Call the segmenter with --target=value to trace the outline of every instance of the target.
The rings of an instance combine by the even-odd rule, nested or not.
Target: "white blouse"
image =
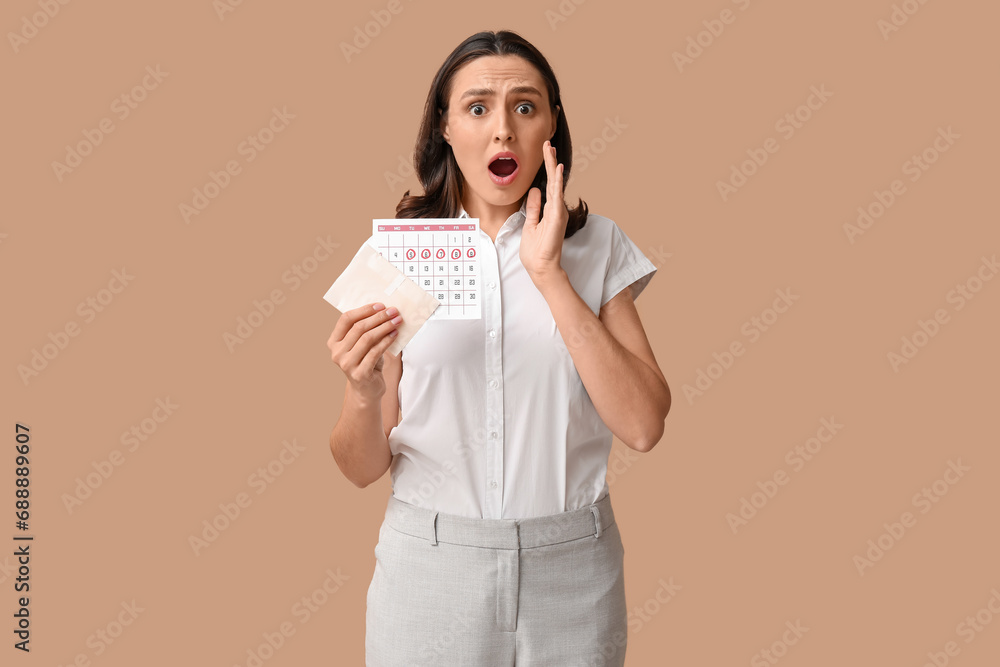
[[[429,318],[401,352],[403,368],[397,392],[402,418],[387,439],[393,457],[390,467],[393,495],[404,502],[445,513],[477,518],[520,519],[578,509],[597,501],[607,492],[606,473],[613,435],[597,414],[543,296],[534,285],[518,257],[525,208],[523,203],[520,211],[511,215],[497,233],[495,244],[482,229],[479,238],[482,320]],[[575,290],[594,313],[629,284],[636,299],[658,270],[611,219],[591,213],[585,226],[563,242],[561,264]],[[463,208],[459,217],[469,217]]]

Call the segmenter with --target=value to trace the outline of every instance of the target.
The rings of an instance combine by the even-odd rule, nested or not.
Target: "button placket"
[[[496,287],[499,282],[499,252],[494,248],[494,252],[481,253],[484,280],[489,281],[490,290],[483,293],[483,304],[484,329],[488,336],[484,340],[485,363],[484,374],[487,379],[486,394],[486,418],[485,431],[488,435],[485,449],[486,481],[484,517],[499,519],[502,513],[503,447],[503,412],[501,303],[500,292]],[[481,237],[489,238],[484,231]],[[496,245],[502,245],[499,238]]]

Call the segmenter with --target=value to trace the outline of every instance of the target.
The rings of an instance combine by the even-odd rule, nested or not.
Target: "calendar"
[[[481,308],[479,242],[479,218],[416,219],[373,219],[373,244],[379,254],[438,300],[440,304],[430,319],[482,319]]]

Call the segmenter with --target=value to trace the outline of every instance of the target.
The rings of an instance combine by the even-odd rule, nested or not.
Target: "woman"
[[[451,52],[432,83],[417,144],[415,167],[425,195],[404,195],[397,207],[397,218],[478,218],[482,319],[428,319],[397,358],[384,354],[401,319],[395,311],[374,303],[342,314],[329,340],[332,357],[349,379],[342,413],[331,435],[331,450],[341,471],[361,488],[391,471],[393,490],[375,549],[376,567],[367,595],[366,655],[368,666],[455,665],[623,665],[627,638],[622,545],[605,478],[613,434],[634,450],[646,453],[661,438],[671,396],[632,303],[657,270],[611,219],[589,213],[584,203],[569,211],[562,197],[573,159],[570,136],[557,81],[545,58],[519,35],[501,31],[474,34]]]

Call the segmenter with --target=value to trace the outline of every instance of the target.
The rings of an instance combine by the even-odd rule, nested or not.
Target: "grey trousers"
[[[367,667],[470,666],[622,667],[628,638],[623,566],[624,550],[608,494],[591,506],[558,514],[517,520],[479,519],[434,512],[390,497],[375,549],[375,571],[367,593],[365,646]]]

